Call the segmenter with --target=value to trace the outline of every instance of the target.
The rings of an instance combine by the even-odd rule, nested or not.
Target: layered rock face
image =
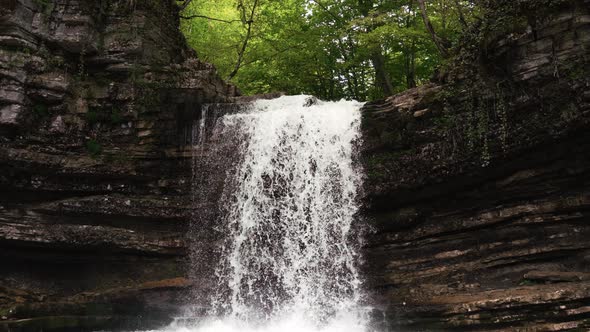
[[[185,147],[194,138],[193,123],[200,117],[201,104],[226,101],[237,94],[237,90],[220,79],[211,65],[200,62],[187,46],[179,30],[178,8],[175,1],[11,0],[2,2],[0,9],[0,208],[0,331],[74,330],[79,331],[112,327],[127,328],[158,326],[168,322],[191,283],[185,276],[188,251],[186,243],[190,216],[206,210],[202,205],[195,211],[191,196],[192,152]]]
[[[193,128],[203,114],[200,105],[236,101],[237,90],[219,79],[213,67],[199,61],[187,47],[178,29],[178,16],[175,1],[87,0],[11,0],[2,2],[0,9],[0,253],[0,331],[73,331],[156,327],[168,323],[188,294],[203,295],[217,235],[213,226],[222,184],[217,174],[227,158],[206,158],[211,154],[224,157],[234,152],[228,137],[207,137],[208,144],[197,151],[186,147],[199,136]],[[561,4],[544,20],[519,33],[507,33],[489,42],[474,63],[479,76],[487,78],[474,85],[466,69],[452,71],[437,84],[431,84],[365,106],[363,159],[367,172],[365,217],[375,227],[367,242],[365,271],[386,330],[585,330],[590,328],[590,195],[589,90],[590,1],[577,0]],[[198,258],[189,269],[189,253]],[[187,244],[189,237],[195,243],[192,254]],[[189,270],[204,274],[189,278]]]
[[[368,280],[388,330],[403,331],[471,330],[518,331],[587,331],[590,327],[590,1],[569,1],[551,9],[551,13],[535,26],[491,41],[487,52],[481,51],[474,66],[480,76],[473,80],[459,70],[451,71],[440,84],[429,84],[393,97],[366,105],[364,117],[365,145],[363,155],[368,178],[366,216],[375,226],[366,249]]]

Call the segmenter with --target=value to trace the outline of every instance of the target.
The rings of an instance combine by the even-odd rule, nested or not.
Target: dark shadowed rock
[[[197,307],[212,279],[211,267],[220,235],[214,228],[223,181],[222,172],[231,162],[239,138],[196,132],[195,123],[213,126],[220,115],[241,110],[244,104],[260,98],[276,98],[279,94],[245,97],[217,76],[214,67],[197,59],[178,31],[179,20],[175,1],[138,1],[9,0],[0,5],[0,261],[0,331],[80,331],[155,328],[168,324],[191,293]],[[366,244],[364,272],[377,309],[371,314],[385,330],[406,331],[526,330],[553,331],[589,328],[590,218],[590,103],[588,53],[590,48],[589,1],[578,0],[558,9],[538,30],[496,38],[475,65],[479,73],[490,81],[473,83],[465,67],[438,76],[443,84],[428,84],[364,106],[362,160],[367,173],[363,214],[375,227]],[[207,143],[197,150],[190,145],[203,134]],[[189,267],[189,253],[200,258]]]
[[[429,84],[365,106],[363,125],[364,136],[363,161],[367,172],[365,210],[377,231],[370,236],[366,249],[366,272],[378,306],[384,313],[382,320],[390,331],[585,331],[590,329],[590,289],[588,283],[590,268],[590,138],[589,57],[590,15],[588,1],[568,2],[554,11],[542,26],[537,26],[537,40],[532,31],[495,42],[477,67],[483,74],[470,81],[463,64],[452,73],[456,78],[445,85]]]
[[[77,331],[119,328],[133,329],[164,326],[177,314],[193,284],[186,279],[188,257],[187,239],[190,215],[204,212],[206,204],[193,204],[190,184],[192,167],[190,143],[193,123],[198,119],[202,104],[227,102],[238,95],[237,89],[220,79],[212,65],[201,62],[187,46],[179,29],[178,9],[175,1],[71,1],[59,0],[45,1],[15,0],[2,3],[0,10],[0,231],[0,331]]]

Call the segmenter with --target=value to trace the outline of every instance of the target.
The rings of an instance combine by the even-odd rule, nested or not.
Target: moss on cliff
[[[377,183],[384,182],[383,174],[404,173],[416,156],[431,163],[431,167],[418,171],[424,175],[451,172],[453,168],[474,166],[485,167],[515,151],[562,134],[563,130],[584,121],[584,98],[590,74],[590,60],[587,54],[589,30],[586,17],[588,10],[581,1],[557,0],[521,1],[485,1],[481,20],[466,33],[454,56],[445,66],[436,80],[440,86],[436,89],[428,87],[411,90],[383,101],[367,104],[364,129],[371,141],[368,146],[384,153],[383,161],[368,160],[366,164],[370,182]]]
[[[590,45],[590,1],[490,1],[479,25],[473,27],[454,57],[441,72],[436,82],[366,105],[364,109],[364,162],[367,172],[365,209],[378,231],[369,241],[368,255],[374,275],[371,282],[393,319],[388,322],[391,330],[496,330],[500,329],[565,330],[588,327],[584,305],[590,297],[590,289],[585,281],[531,282],[530,271],[584,275],[588,272],[588,178],[590,166],[588,136],[590,121],[590,67],[588,52]]]

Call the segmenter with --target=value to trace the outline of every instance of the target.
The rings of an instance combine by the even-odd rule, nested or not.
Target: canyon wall
[[[201,104],[227,101],[238,94],[237,90],[220,79],[211,65],[199,61],[193,51],[187,47],[179,28],[178,8],[175,1],[12,0],[2,2],[0,9],[0,208],[0,331],[79,331],[114,327],[129,328],[162,326],[170,321],[191,284],[187,277],[189,219],[207,209],[202,206],[195,210],[191,197],[192,151],[188,148],[194,135],[193,124],[200,117]]]
[[[200,296],[207,287],[208,267],[217,237],[212,224],[220,191],[220,168],[228,166],[206,154],[227,155],[232,153],[231,139],[208,137],[209,146],[195,152],[190,146],[195,139],[194,124],[200,121],[202,104],[235,102],[238,90],[220,79],[211,65],[200,62],[181,36],[175,1],[10,0],[0,3],[0,253],[0,331],[54,331],[161,327],[169,322],[189,296]],[[403,331],[470,330],[584,330],[590,328],[590,195],[589,90],[590,1],[557,1],[542,13],[515,13],[510,26],[484,26],[507,21],[488,16],[466,45],[432,83],[368,105],[364,109],[362,154],[367,175],[363,216],[373,228],[364,250],[367,281],[379,312],[377,320],[387,330]],[[501,4],[553,2],[548,0],[516,1],[496,1],[502,13]],[[191,253],[188,240],[200,242]]]
[[[527,1],[533,6],[547,6],[538,11],[516,12],[506,20],[513,26],[498,27],[507,11],[502,6],[517,6],[526,2],[491,1],[496,16],[484,17],[480,30],[432,83],[365,106],[363,159],[367,173],[365,214],[374,228],[365,251],[369,285],[382,313],[381,322],[391,331],[489,331],[587,331],[590,326],[590,1]],[[521,21],[521,30],[513,28]]]

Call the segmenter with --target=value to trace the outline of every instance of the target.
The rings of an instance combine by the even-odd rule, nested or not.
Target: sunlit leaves
[[[252,34],[239,71],[232,81],[248,94],[281,91],[292,94],[307,93],[326,99],[353,98],[363,100],[381,97],[383,94],[375,84],[375,72],[370,57],[377,51],[382,52],[385,60],[385,67],[397,92],[408,87],[409,77],[418,83],[427,80],[440,61],[437,51],[422,23],[415,4],[410,0],[259,0],[259,9],[253,19]],[[198,15],[202,17],[185,20],[182,27],[190,45],[194,47],[201,58],[215,64],[224,78],[235,68],[239,49],[246,35],[246,25],[239,6],[251,7],[254,0],[195,0],[183,11],[183,16]],[[466,0],[431,0],[428,8],[432,23],[440,34],[451,41],[456,39],[462,27],[458,13],[470,14],[473,10],[473,4]]]

